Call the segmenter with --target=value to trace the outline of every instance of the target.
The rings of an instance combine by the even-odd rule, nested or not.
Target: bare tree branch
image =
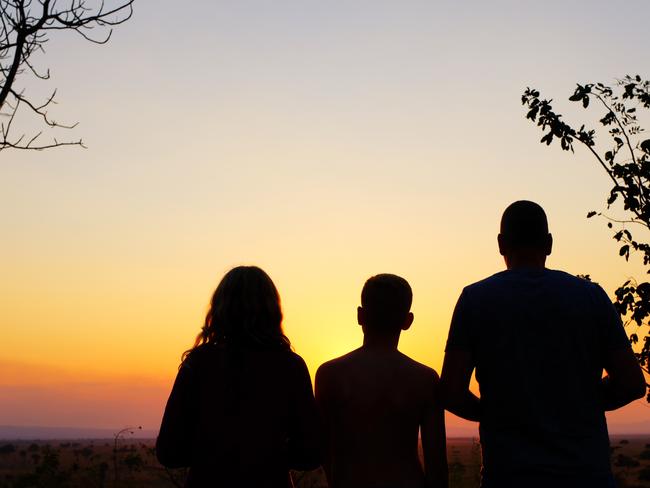
[[[44,132],[53,129],[73,129],[77,124],[60,124],[48,115],[48,108],[55,103],[56,89],[49,98],[42,102],[35,101],[23,87],[16,86],[26,75],[38,80],[50,80],[50,69],[36,67],[31,58],[36,52],[45,53],[44,45],[48,42],[50,31],[67,30],[76,32],[87,41],[97,44],[105,44],[110,40],[113,28],[127,21],[132,17],[134,0],[37,0],[0,0],[0,118],[9,119],[0,126],[0,151],[7,149],[39,150],[72,145],[85,147],[81,140],[61,142],[54,138],[50,142],[38,144]],[[18,110],[22,113],[19,119],[23,121],[23,115],[35,117],[46,128],[29,137],[24,133],[14,136],[12,132],[16,126]]]

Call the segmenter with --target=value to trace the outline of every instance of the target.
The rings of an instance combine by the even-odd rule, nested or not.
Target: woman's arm
[[[315,377],[315,398],[319,419],[319,423],[321,434],[321,439],[322,465],[329,483],[332,484],[332,469],[330,427],[330,409],[329,402],[330,390],[329,385],[331,381],[328,374],[329,369],[327,363],[318,368]]]
[[[195,415],[193,415],[194,409],[192,403],[195,398],[194,372],[186,361],[181,367],[178,373],[166,406],[156,444],[156,455],[158,460],[162,465],[170,468],[185,467],[189,466],[191,462],[191,441],[194,430]]]
[[[438,373],[433,372],[431,387],[430,400],[429,404],[425,410],[421,424],[421,437],[423,452],[425,475],[428,488],[448,488],[448,470],[446,446],[446,435],[444,419],[444,409],[440,393]]]
[[[289,468],[299,470],[309,470],[317,468],[321,464],[320,451],[320,430],[310,375],[304,362],[299,356],[295,356],[292,392],[289,426],[288,452],[289,456]]]

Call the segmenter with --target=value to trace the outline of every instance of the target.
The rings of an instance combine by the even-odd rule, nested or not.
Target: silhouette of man
[[[410,285],[402,278],[388,273],[371,277],[364,286],[357,314],[364,333],[363,346],[343,356],[321,365],[316,374],[315,394],[323,425],[324,447],[324,465],[330,488],[447,488],[446,442],[444,424],[444,412],[438,393],[438,375],[434,370],[409,358],[397,350],[401,331],[409,328],[414,320],[410,310],[412,295]],[[418,433],[420,429],[423,448],[424,471],[418,457]]]
[[[478,421],[483,455],[482,488],[579,488],[613,487],[608,435],[604,411],[618,408],[645,395],[645,381],[619,317],[603,289],[598,285],[562,272],[544,268],[546,257],[551,254],[552,240],[544,210],[531,201],[516,201],[503,214],[498,244],[508,269],[464,288],[456,306],[449,331],[441,382],[447,409],[463,418]],[[468,390],[474,368],[480,391],[480,399]]]

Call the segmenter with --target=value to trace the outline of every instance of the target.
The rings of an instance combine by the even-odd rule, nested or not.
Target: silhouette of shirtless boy
[[[371,278],[365,283],[357,313],[364,335],[363,345],[350,353],[322,364],[316,374],[315,394],[323,425],[324,453],[324,466],[330,488],[396,488],[447,487],[447,469],[444,413],[438,393],[438,375],[434,370],[411,359],[397,350],[401,331],[409,328],[414,320],[411,312],[412,292],[407,281],[397,275],[381,274]],[[418,455],[418,435],[420,431],[423,450],[423,466]]]

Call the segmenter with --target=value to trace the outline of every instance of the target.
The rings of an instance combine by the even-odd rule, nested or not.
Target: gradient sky
[[[501,212],[513,199],[532,199],[546,207],[556,244],[548,267],[589,274],[611,294],[622,280],[644,273],[638,263],[625,264],[603,222],[585,220],[586,211],[602,208],[610,183],[597,165],[579,148],[574,156],[539,144],[541,134],[526,118],[519,99],[526,85],[539,88],[569,120],[597,121],[598,112],[578,112],[567,100],[576,82],[611,81],[628,73],[648,76],[648,0],[624,2],[584,1],[401,2],[195,1],[181,7],[179,2],[138,0],[133,20],[118,28],[108,46],[94,46],[67,32],[53,36],[42,65],[52,68],[51,82],[23,81],[32,94],[58,87],[57,121],[80,121],[78,128],[57,137],[83,137],[89,149],[62,149],[39,153],[0,152],[0,397],[0,424],[117,427],[133,424],[156,428],[183,350],[189,347],[200,327],[212,291],[225,271],[238,264],[256,264],[267,270],[282,293],[286,333],[314,373],[319,364],[361,344],[355,313],[364,279],[379,272],[398,273],[413,285],[415,325],[402,336],[401,351],[439,370],[452,309],[463,286],[504,268],[495,241]],[[639,401],[611,418],[613,432],[650,425],[650,408]]]

